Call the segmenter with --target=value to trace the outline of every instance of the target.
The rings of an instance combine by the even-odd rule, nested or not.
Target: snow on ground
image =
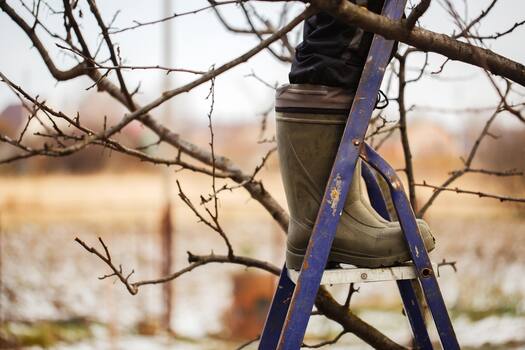
[[[77,235],[90,244],[95,246],[97,235],[102,235],[111,250],[115,261],[121,262],[125,270],[135,269],[137,278],[155,278],[159,259],[158,237],[146,226],[100,228],[65,224],[46,226],[26,225],[2,233],[1,241],[2,263],[0,306],[2,320],[33,320],[84,317],[118,328],[118,336],[109,336],[106,330],[97,330],[93,339],[75,344],[60,344],[53,348],[66,350],[95,349],[230,349],[239,344],[217,341],[208,336],[223,332],[222,318],[230,305],[232,289],[231,273],[243,269],[222,265],[216,265],[200,268],[175,282],[174,326],[178,333],[196,341],[175,340],[161,337],[147,337],[134,334],[136,323],[159,315],[160,286],[142,288],[137,296],[132,296],[117,282],[108,280],[100,281],[96,277],[108,272],[100,262],[72,241]],[[458,273],[446,268],[442,270],[441,285],[448,304],[453,310],[455,327],[462,346],[475,348],[485,345],[525,344],[525,280],[518,276],[523,276],[525,265],[522,254],[525,245],[524,234],[525,222],[504,220],[470,221],[458,220],[436,221],[433,225],[438,233],[438,250],[433,254],[435,262],[444,257],[458,262]],[[397,341],[406,344],[410,335],[406,320],[401,314],[397,292],[392,284],[367,284],[351,303],[362,317]],[[242,253],[280,262],[283,255],[275,254],[276,246],[267,243],[276,228],[261,219],[249,225],[241,221],[235,222],[238,234],[232,239]],[[213,233],[199,231],[198,226],[180,223],[175,249],[177,258],[176,268],[187,265],[185,252],[205,253],[225,250],[221,242]],[[337,325],[316,319],[309,325],[310,335],[333,337],[339,330]],[[345,335],[334,349],[369,349],[353,335]],[[334,287],[333,291],[338,298],[344,299],[347,287]],[[454,232],[461,232],[460,242]]]

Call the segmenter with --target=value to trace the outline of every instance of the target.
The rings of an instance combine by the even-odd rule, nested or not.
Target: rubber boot
[[[278,90],[276,107],[277,135],[278,152],[282,177],[290,214],[287,240],[286,263],[289,269],[300,269],[322,198],[346,123],[347,112],[353,96],[347,95],[341,100],[341,94],[332,88],[307,85],[289,85],[284,89]],[[329,257],[329,262],[349,264],[361,267],[371,267],[390,266],[410,260],[410,254],[399,223],[386,221],[375,211],[363,196],[364,188],[361,179],[361,161],[358,161]],[[426,247],[429,251],[434,248],[435,242],[428,225],[422,220],[418,220],[418,226]],[[298,107],[302,99],[306,107]],[[346,103],[334,103],[346,99]],[[328,110],[327,106],[335,107]]]

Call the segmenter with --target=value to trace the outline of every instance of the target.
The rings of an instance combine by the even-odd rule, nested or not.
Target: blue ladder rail
[[[410,280],[400,280],[396,281],[403,303],[405,312],[410,324],[414,338],[415,345],[420,349],[432,349],[432,344],[425,323],[424,314],[422,310],[415,291]],[[382,191],[374,174],[368,165],[362,166],[362,176],[365,181],[368,194],[372,206],[385,220],[391,220]]]
[[[305,332],[344,205],[358,157],[362,158],[383,176],[387,181],[398,217],[427,302],[444,349],[460,349],[429,258],[417,226],[416,220],[400,181],[395,172],[374,150],[364,143],[364,139],[376,100],[377,93],[384,75],[394,43],[378,35],[374,35],[370,50],[352,106],[309,243],[296,285],[291,281],[284,265],[279,281],[265,324],[258,349],[267,350],[296,350],[301,347]],[[398,285],[418,349],[433,349],[417,298],[410,281],[398,281]],[[402,16],[406,0],[386,0],[382,15],[392,19],[398,19]],[[375,195],[371,196],[372,204],[386,219],[388,215],[380,189],[371,185],[369,191],[375,191]]]
[[[401,182],[394,169],[376,152],[369,145],[365,144],[361,151],[361,157],[384,177],[389,186],[390,192],[399,221],[408,245],[411,257],[416,269],[421,286],[439,335],[443,349],[459,349],[459,345],[438,284],[435,272],[420,234],[414,214]],[[422,347],[417,338],[422,334],[414,333],[418,346]],[[432,349],[430,342],[422,348]],[[408,314],[413,329],[416,329],[412,324],[414,321]],[[400,286],[400,293],[404,291]],[[407,311],[407,314],[416,310]]]

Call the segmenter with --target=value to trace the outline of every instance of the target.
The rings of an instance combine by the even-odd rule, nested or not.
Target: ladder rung
[[[413,264],[405,264],[391,267],[374,268],[342,267],[344,268],[324,270],[320,285],[360,283],[399,280],[416,279],[416,274],[415,269]],[[298,281],[299,271],[293,270],[288,270],[289,278],[295,283]],[[432,263],[434,271],[436,272],[436,277],[439,277],[439,272],[436,264]]]

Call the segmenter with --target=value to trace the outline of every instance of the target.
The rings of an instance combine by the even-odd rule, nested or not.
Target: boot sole
[[[409,253],[401,256],[393,256],[377,258],[356,256],[343,253],[331,252],[328,259],[328,263],[339,263],[353,265],[360,267],[365,267],[372,268],[392,266],[398,264],[408,261],[410,258]],[[304,258],[304,254],[297,254],[287,249],[286,254],[286,265],[288,269],[296,270],[300,270]]]
[[[359,267],[371,268],[388,267],[394,266],[409,261],[411,258],[408,251],[404,254],[395,255],[383,257],[370,257],[355,255],[331,250],[327,264],[333,263],[338,264],[347,264]],[[288,248],[286,250],[286,268],[300,271],[306,250],[298,250],[300,253],[292,251]],[[426,247],[429,252],[433,250],[435,246],[433,238],[432,240],[424,241]]]

